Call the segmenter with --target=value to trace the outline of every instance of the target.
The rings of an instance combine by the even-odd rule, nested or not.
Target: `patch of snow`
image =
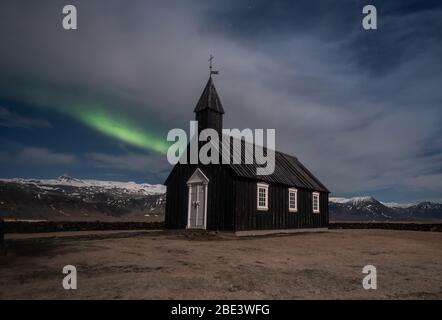
[[[43,185],[38,185],[34,183],[31,183],[37,185],[40,189],[45,190],[51,191],[53,190],[57,190],[57,188],[47,186]]]
[[[331,197],[330,196],[329,201],[333,203],[345,204],[349,203],[351,204],[355,204],[363,202],[373,201],[374,199],[373,197],[369,196],[365,196],[363,197],[354,197],[350,198],[336,197]]]
[[[384,205],[391,208],[408,208],[414,205],[416,204],[410,203],[405,203],[387,202],[380,202]]]
[[[383,213],[381,213],[382,216],[389,219],[392,217],[390,216],[389,216]]]

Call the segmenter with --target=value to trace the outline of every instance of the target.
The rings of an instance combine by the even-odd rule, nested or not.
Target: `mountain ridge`
[[[336,197],[330,197],[329,202],[330,216],[332,220],[340,221],[347,220],[389,221],[408,220],[437,220],[442,219],[442,204],[437,202],[424,201],[416,203],[409,203],[405,204],[386,202],[381,202],[371,196],[344,198]]]
[[[24,184],[32,184],[38,186],[64,186],[79,187],[92,188],[94,187],[108,189],[124,189],[129,191],[142,193],[147,195],[156,194],[161,194],[166,192],[166,186],[159,184],[137,183],[132,181],[128,182],[112,181],[88,179],[80,179],[74,178],[66,174],[64,174],[55,179],[26,179],[22,178],[0,179],[0,182],[4,182]]]
[[[0,179],[0,218],[23,219],[38,219],[61,220],[71,219],[78,220],[111,220],[156,221],[164,218],[164,213],[166,198],[166,186],[158,184],[95,180],[91,179],[78,179],[65,174],[55,179],[25,179],[21,178],[5,179]],[[437,202],[423,201],[416,203],[407,203],[381,202],[371,196],[361,196],[352,198],[334,197],[329,197],[330,221],[399,221],[442,220],[442,204]]]
[[[160,221],[164,215],[165,195],[166,188],[162,185],[141,184],[133,182],[121,182],[74,178],[67,175],[63,175],[55,179],[25,179],[21,178],[7,179],[0,179],[0,218],[10,219],[51,220],[59,221],[64,220],[80,220],[93,221],[97,220],[108,221]]]

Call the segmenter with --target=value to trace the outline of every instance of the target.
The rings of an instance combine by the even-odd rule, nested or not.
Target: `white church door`
[[[187,229],[206,229],[207,221],[207,193],[209,180],[203,173],[200,169],[197,169],[192,175],[188,182],[187,181],[189,196],[188,214],[188,218]]]

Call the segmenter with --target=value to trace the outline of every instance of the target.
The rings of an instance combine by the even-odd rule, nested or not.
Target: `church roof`
[[[240,177],[252,179],[270,183],[277,183],[289,186],[308,189],[316,191],[329,192],[329,191],[305,166],[295,157],[276,151],[275,154],[275,171],[270,175],[256,175],[256,168],[261,166],[255,163],[251,164],[230,164],[230,166],[236,175]]]
[[[245,159],[245,143],[243,140],[241,149],[235,148],[235,144],[231,140],[232,148],[232,157],[241,155],[242,163],[240,164],[229,164],[229,165],[235,174],[240,177],[252,179],[270,183],[277,183],[290,186],[325,192],[329,192],[330,191],[295,157],[275,150],[275,165],[274,172],[269,175],[257,175],[257,168],[263,166],[256,163],[255,159]],[[254,148],[262,148],[264,147],[258,146],[253,144]]]
[[[233,142],[238,139],[228,135],[230,142],[229,144],[228,139],[221,139],[222,148],[228,149],[230,143],[230,164],[218,164],[221,166],[230,168],[235,176],[242,178],[251,179],[262,182],[282,184],[290,187],[294,187],[312,190],[312,191],[329,192],[329,190],[295,157],[275,150],[275,162],[274,173],[267,175],[257,175],[257,168],[265,166],[257,163],[253,155],[250,155],[245,152],[245,145],[250,143],[242,140],[240,144]],[[210,141],[215,150],[220,154],[222,158],[224,157],[218,145]],[[241,158],[241,164],[233,164],[233,157]],[[184,157],[188,156],[189,148],[181,155]],[[254,149],[263,147],[258,145],[252,144]],[[173,172],[173,169],[169,176],[166,180],[166,184]],[[266,148],[260,151],[266,153]]]
[[[198,112],[206,109],[210,109],[219,113],[223,114],[225,113],[221,103],[221,101],[218,95],[211,76],[209,79],[197,104],[194,110],[194,112]]]

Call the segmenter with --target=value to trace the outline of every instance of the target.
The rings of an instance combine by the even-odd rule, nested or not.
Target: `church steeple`
[[[225,113],[219,97],[216,90],[212,77],[210,76],[208,81],[198,102],[194,110],[196,115],[195,117],[198,122],[199,130],[210,128],[215,129],[220,135],[222,130],[223,124],[223,114]]]

